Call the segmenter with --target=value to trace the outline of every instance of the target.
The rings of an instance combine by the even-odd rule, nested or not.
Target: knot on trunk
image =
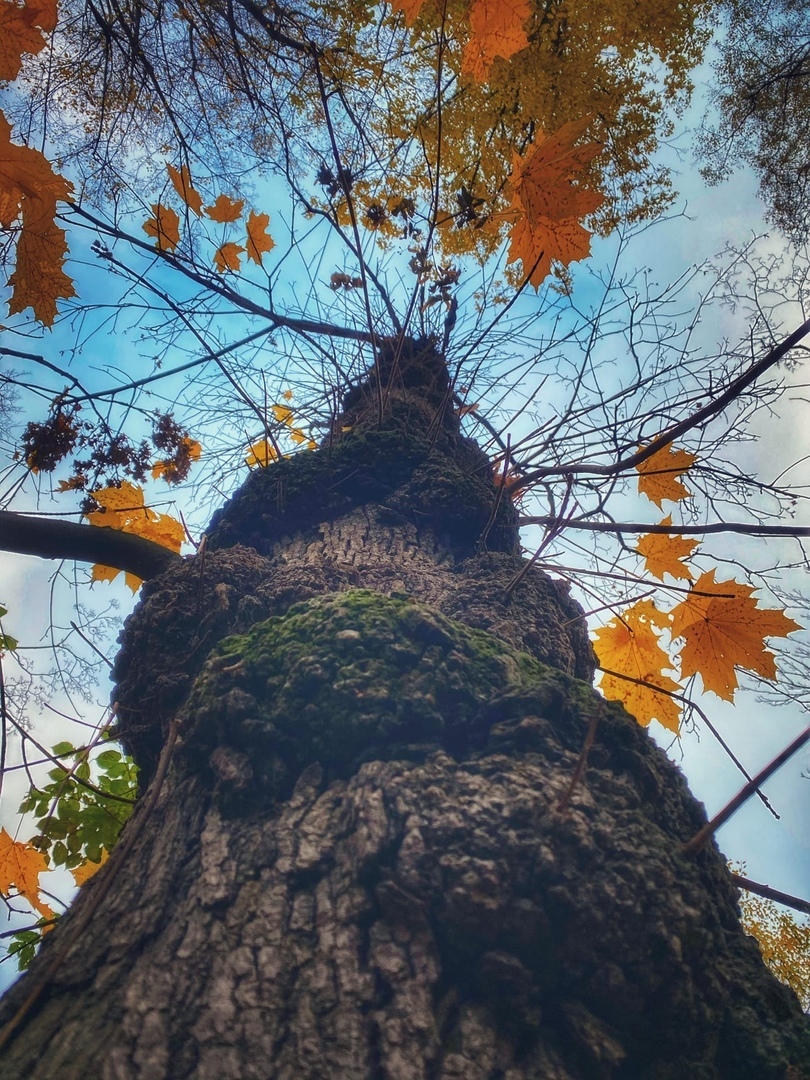
[[[317,760],[330,778],[351,776],[364,761],[399,759],[421,760],[438,749],[460,758],[484,748],[491,728],[504,714],[495,703],[519,692],[529,693],[550,721],[560,712],[562,699],[591,691],[484,632],[469,628],[403,596],[384,596],[364,588],[316,598],[221,642],[207,662],[183,711],[181,759],[225,793],[227,807],[237,810],[288,797],[301,771]],[[233,767],[234,762],[250,765],[250,769]]]

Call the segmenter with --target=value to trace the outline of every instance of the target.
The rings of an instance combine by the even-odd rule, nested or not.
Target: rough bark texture
[[[770,975],[737,918],[736,893],[716,847],[685,858],[678,849],[706,820],[676,768],[622,709],[605,705],[588,685],[594,666],[581,614],[564,587],[532,569],[510,590],[524,564],[516,550],[515,514],[493,484],[485,456],[461,436],[446,403],[446,383],[430,352],[383,404],[385,381],[372,379],[346,402],[353,431],[315,451],[254,474],[213,523],[208,552],[145,587],[142,602],[127,624],[115,673],[121,734],[150,778],[171,719],[180,717],[180,737],[156,806],[121,866],[113,855],[44,945],[40,969],[111,874],[110,890],[0,1062],[2,1080],[92,1080],[372,1078],[382,1080],[682,1080],[788,1080],[810,1075],[810,1032],[794,995]],[[602,716],[586,773],[565,810],[559,810],[594,712]],[[28,992],[24,977],[0,1008],[4,1023]]]

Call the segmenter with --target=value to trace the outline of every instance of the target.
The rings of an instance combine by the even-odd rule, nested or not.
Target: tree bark
[[[739,923],[735,887],[714,844],[688,858],[679,849],[706,820],[677,769],[621,707],[605,704],[589,685],[594,663],[582,614],[563,586],[531,567],[519,556],[515,510],[494,482],[485,454],[460,435],[436,354],[415,348],[410,364],[381,357],[377,374],[348,398],[338,433],[319,450],[256,472],[213,522],[205,552],[149,583],[124,632],[115,674],[120,735],[141,766],[144,786],[160,782],[162,749],[169,733],[180,732],[164,780],[143,798],[110,861],[87,885],[0,1010],[7,1023],[62,947],[68,952],[17,1029],[0,1060],[2,1080],[84,1080],[380,1078],[387,1080],[791,1079],[810,1075],[810,1030],[794,995],[771,975]],[[565,799],[593,717],[601,717],[583,779]],[[96,902],[92,919],[73,943],[69,935]]]

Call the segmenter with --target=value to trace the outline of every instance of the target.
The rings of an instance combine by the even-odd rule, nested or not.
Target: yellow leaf
[[[0,829],[0,894],[9,897],[13,885],[42,918],[51,919],[56,913],[39,899],[39,874],[48,870],[47,862],[43,854],[30,844],[13,840],[5,829]]]
[[[288,389],[283,392],[281,396],[283,397],[285,401],[291,401],[294,395],[293,391]]]
[[[668,617],[647,600],[638,602],[595,633],[594,646],[601,667],[605,669],[600,682],[600,689],[607,699],[620,701],[642,726],[647,726],[654,719],[673,732],[678,733],[680,722],[680,705],[668,694],[659,691],[677,692],[680,688],[672,678],[663,674],[664,669],[672,667],[669,657],[660,645],[654,626],[662,624]]]
[[[214,257],[214,262],[219,273],[223,273],[229,270],[236,272],[240,269],[240,254],[244,252],[245,248],[232,242],[227,242],[219,247]]]
[[[122,520],[127,520],[136,512],[144,508],[143,489],[125,480],[117,487],[109,487],[92,492],[93,499],[103,509],[86,515],[90,524],[104,527],[123,528]]]
[[[178,194],[192,211],[199,217],[202,213],[202,199],[198,192],[193,188],[190,174],[187,165],[183,164],[179,170],[167,162],[167,170],[171,181]]]
[[[141,536],[179,553],[185,536],[185,530],[180,522],[168,515],[159,513],[144,505],[143,489],[128,482],[122,482],[121,486],[102,489],[91,493],[93,498],[103,509],[86,515],[90,524],[99,527],[109,527]],[[116,569],[97,564],[92,569],[92,581],[112,581],[120,571]],[[139,587],[142,580],[135,575],[127,572],[125,579],[127,585],[134,593]]]
[[[94,564],[91,573],[91,579],[93,582],[100,581],[113,582],[120,572],[118,568],[111,567],[100,564]]]
[[[187,464],[199,459],[202,453],[202,448],[199,442],[189,437],[185,437],[173,460],[157,460],[153,466],[151,472],[153,479],[164,477],[168,483],[176,483],[185,478],[188,472]],[[189,462],[183,460],[186,455]]]
[[[176,212],[159,204],[152,204],[153,217],[149,219],[142,227],[144,232],[155,238],[158,250],[173,251],[180,244],[179,225],[179,217]]]
[[[690,496],[688,489],[677,479],[692,466],[698,456],[683,450],[672,450],[671,442],[636,467],[639,474],[638,487],[640,493],[645,495],[661,509],[663,500],[679,501]]]
[[[774,655],[765,648],[765,637],[783,636],[802,628],[780,610],[758,608],[753,597],[754,588],[734,581],[716,582],[712,569],[699,578],[684,601],[672,610],[672,639],[683,637],[685,642],[680,654],[681,670],[685,676],[700,674],[705,688],[730,701],[738,684],[735,668],[739,667],[771,680],[777,678]]]
[[[109,857],[109,852],[103,849],[99,863],[88,860],[79,866],[72,869],[71,872],[78,887],[81,886],[88,880],[105,864]]]
[[[528,46],[528,38],[523,26],[533,12],[527,0],[474,0],[469,12],[470,26],[470,36],[463,53],[461,71],[471,75],[479,83],[488,79],[491,66],[496,57],[507,59]]]
[[[270,408],[273,415],[278,422],[291,427],[293,420],[293,411],[289,408],[285,406],[275,404]]]
[[[667,573],[679,580],[691,580],[693,576],[692,571],[681,560],[689,558],[698,544],[698,540],[689,540],[680,535],[652,533],[642,536],[637,543],[636,550],[644,557],[647,571],[662,581]],[[672,519],[670,514],[660,524],[671,527]]]
[[[251,210],[247,223],[247,248],[248,258],[261,266],[263,252],[270,252],[276,244],[266,231],[269,221],[269,215],[264,213],[258,214]]]
[[[250,467],[257,465],[261,467],[265,467],[278,457],[276,450],[266,438],[258,441],[251,446],[245,460],[246,464]]]
[[[205,208],[205,213],[214,221],[220,223],[226,223],[236,221],[241,215],[244,204],[244,200],[233,200],[224,194],[220,194],[215,201],[213,205]]]
[[[124,579],[126,585],[134,595],[137,592],[141,585],[143,579],[132,573],[126,571]]]

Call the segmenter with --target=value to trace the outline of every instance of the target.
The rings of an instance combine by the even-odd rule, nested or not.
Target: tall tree
[[[501,1076],[802,1076],[810,1061],[810,1033],[796,997],[772,977],[739,922],[734,882],[678,772],[629,714],[591,689],[595,660],[581,608],[541,567],[564,532],[633,535],[608,515],[622,476],[632,475],[654,503],[681,500],[698,451],[708,500],[753,498],[749,521],[650,527],[638,550],[652,574],[686,583],[674,608],[632,594],[596,642],[616,699],[627,683],[638,720],[678,724],[677,691],[658,631],[684,642],[680,668],[728,698],[740,666],[768,678],[774,663],[764,641],[794,628],[781,612],[755,606],[749,585],[694,574],[681,532],[773,532],[762,495],[780,504],[791,493],[736,472],[732,494],[719,447],[749,411],[769,399],[768,373],[810,330],[753,347],[754,356],[694,357],[648,295],[621,332],[635,363],[614,380],[600,361],[598,322],[573,301],[567,265],[589,252],[583,218],[630,219],[639,210],[603,201],[604,166],[587,116],[506,116],[497,81],[515,63],[515,115],[520,115],[533,47],[558,55],[589,36],[562,15],[510,4],[509,35],[488,3],[467,6],[400,4],[415,30],[364,5],[267,13],[252,7],[166,11],[88,9],[104,38],[55,54],[79,65],[110,60],[88,112],[99,148],[118,124],[132,124],[134,167],[165,120],[186,153],[168,164],[169,193],[147,197],[130,176],[110,213],[77,199],[63,216],[92,229],[100,266],[123,279],[129,305],[148,297],[149,330],[165,315],[158,366],[94,390],[51,359],[10,347],[18,363],[68,377],[46,418],[28,423],[16,467],[27,480],[62,472],[66,498],[79,491],[87,526],[5,514],[0,520],[5,548],[94,562],[97,581],[120,569],[146,580],[114,666],[116,734],[139,765],[141,796],[119,842],[0,1007],[0,1077]],[[54,216],[71,192],[42,155],[5,136],[3,221],[18,228],[12,306],[53,324],[73,293],[60,264],[66,239]],[[146,475],[175,483],[216,455],[217,441],[254,467],[245,484],[215,513],[193,558],[180,560],[178,525],[143,500]],[[229,182],[246,138],[252,155],[265,145],[249,111],[279,123],[267,143],[308,222],[338,238],[338,249],[300,223],[276,224]],[[214,367],[222,379],[193,383],[182,424],[138,395],[169,377],[162,362],[195,340],[189,371]],[[80,811],[44,808],[41,846],[70,868],[105,845],[74,828]],[[527,350],[509,314],[556,269],[545,296],[561,330]],[[85,785],[98,804],[127,802],[119,754],[101,780],[82,749],[58,787]],[[445,127],[457,87],[499,102],[472,144]],[[341,262],[312,272],[304,311],[283,268],[297,253],[308,268],[314,256]],[[463,275],[504,244],[512,270],[481,271],[465,323]],[[518,495],[547,533],[533,559],[520,555]],[[16,888],[40,904],[31,849],[11,843]],[[499,394],[523,384],[529,425],[498,423]],[[269,336],[290,367],[247,366],[240,351]],[[11,6],[25,42],[50,27],[50,9]],[[216,321],[237,310],[255,321],[241,342],[217,342]],[[537,368],[550,355],[561,401],[543,412]],[[486,362],[503,324],[511,374]],[[597,33],[588,77],[614,59]],[[644,48],[616,41],[616,73]],[[124,174],[101,153],[100,188]],[[487,454],[467,434],[474,420],[491,445]],[[632,291],[618,274],[601,300]],[[678,8],[678,26],[691,33],[693,10]],[[654,349],[640,355],[651,322],[658,328]],[[406,88],[424,90],[409,118]],[[581,351],[569,376],[564,342]]]
[[[723,6],[728,29],[720,44],[720,57],[716,64],[712,108],[705,118],[699,143],[705,160],[704,175],[715,184],[730,175],[741,163],[753,168],[760,181],[760,189],[774,223],[796,244],[805,245],[810,237],[810,156],[805,135],[810,109],[810,13],[802,0],[769,0],[764,4],[752,4],[745,0],[729,0]]]

